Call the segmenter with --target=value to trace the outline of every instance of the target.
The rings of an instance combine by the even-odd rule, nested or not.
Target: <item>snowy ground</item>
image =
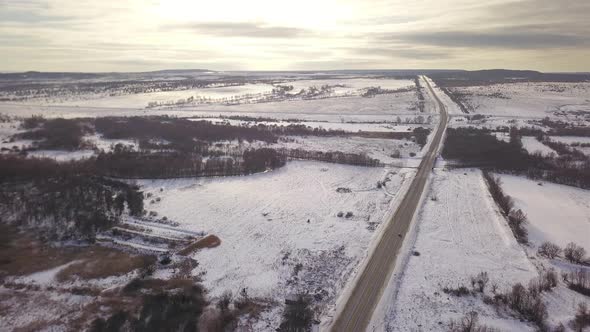
[[[272,172],[249,176],[210,179],[148,180],[139,182],[145,191],[161,197],[161,201],[147,208],[180,223],[182,228],[216,235],[222,240],[219,247],[198,252],[194,258],[200,263],[195,273],[204,273],[203,283],[215,298],[225,291],[238,292],[245,287],[252,296],[269,297],[279,300],[290,294],[305,290],[325,297],[319,302],[325,306],[334,302],[336,295],[366,252],[367,248],[403,183],[411,179],[413,171],[407,170],[358,167],[314,162],[297,161]],[[383,189],[377,189],[376,182],[387,178],[391,179]],[[338,217],[338,212],[354,214],[351,218]],[[300,272],[293,272],[296,264],[302,264]],[[349,188],[351,192],[337,192],[338,188]],[[277,319],[272,317],[267,324],[277,324]]]
[[[384,305],[377,313],[382,315],[373,319],[377,331],[382,331],[388,324],[396,331],[445,331],[449,319],[459,319],[466,313],[472,310],[479,311],[481,322],[500,329],[528,331],[531,327],[508,317],[500,317],[493,308],[469,297],[456,297],[443,293],[442,287],[456,287],[463,284],[469,285],[469,278],[483,271],[487,271],[491,279],[498,282],[501,289],[517,281],[526,282],[537,275],[536,270],[515,240],[508,226],[497,210],[489,195],[483,179],[479,170],[455,170],[453,171],[435,171],[430,191],[416,220],[416,236],[414,244],[409,249],[420,253],[419,257],[410,255],[402,274],[393,277],[391,282],[398,282],[397,291],[389,295],[389,301],[384,299]]]
[[[590,250],[590,191],[568,186],[543,182],[541,187],[537,182],[522,177],[506,175],[501,175],[502,185],[506,193],[514,199],[515,206],[527,214],[529,222],[527,226],[529,233],[529,241],[537,246],[546,241],[555,243],[562,247],[572,241]]]
[[[220,102],[222,99],[242,96],[247,95],[269,94],[275,86],[268,84],[243,84],[245,85],[206,88],[172,91],[133,94],[118,96],[105,96],[89,95],[83,100],[69,100],[49,102],[41,102],[40,105],[45,105],[49,104],[67,106],[85,107],[89,106],[94,107],[111,107],[134,108],[141,109],[147,107],[149,103],[175,103],[179,100],[185,99],[192,97],[197,99],[202,98]]]
[[[466,103],[474,109],[475,113],[495,115],[520,116],[543,117],[563,112],[590,111],[590,83],[566,83],[540,82],[538,83],[514,83],[454,88],[450,90],[465,94]]]

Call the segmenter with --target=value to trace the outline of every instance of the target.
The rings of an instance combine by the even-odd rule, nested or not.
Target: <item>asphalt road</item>
[[[405,196],[383,232],[382,236],[367,264],[361,274],[347,302],[331,327],[332,332],[344,332],[349,331],[354,332],[365,331],[371,319],[372,315],[391,276],[402,244],[414,215],[419,205],[421,196],[424,190],[429,176],[433,168],[438,155],[438,151],[448,120],[448,115],[445,106],[436,95],[427,81],[423,80],[435,98],[440,114],[440,121],[432,142],[421,162],[415,177]]]

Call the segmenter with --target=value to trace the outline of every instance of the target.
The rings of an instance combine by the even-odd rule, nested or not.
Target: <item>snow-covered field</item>
[[[551,140],[560,142],[566,144],[570,145],[573,143],[583,143],[590,144],[590,137],[570,136],[551,136],[550,138]]]
[[[416,219],[415,229],[405,244],[405,259],[394,274],[372,320],[372,328],[376,331],[447,331],[450,320],[460,320],[467,312],[476,311],[479,315],[479,323],[504,331],[536,331],[535,327],[504,311],[498,311],[492,306],[484,303],[481,297],[472,295],[458,297],[443,292],[444,287],[455,288],[459,286],[471,287],[469,279],[481,272],[487,272],[491,283],[497,284],[499,292],[507,291],[514,283],[520,282],[526,285],[542,271],[553,267],[558,273],[572,271],[581,268],[560,260],[548,260],[537,255],[535,246],[544,241],[551,241],[561,246],[573,241],[585,247],[589,247],[590,221],[590,195],[586,190],[560,185],[544,183],[541,187],[536,182],[518,176],[501,175],[502,185],[506,193],[514,198],[516,208],[522,209],[528,216],[529,241],[534,245],[530,248],[518,244],[505,220],[498,211],[487,189],[480,171],[475,169],[458,170],[435,170],[430,190]],[[587,298],[569,289],[559,281],[558,286],[549,292],[543,293],[542,298],[547,307],[549,326],[566,325],[571,321],[579,303],[586,302]]]
[[[35,151],[31,151],[27,153],[27,156],[39,158],[47,158],[54,159],[57,161],[64,161],[77,160],[91,157],[95,155],[95,152],[92,150],[65,151],[61,150],[39,150]]]
[[[353,79],[339,80],[330,79],[328,80],[300,80],[281,83],[283,85],[290,85],[294,87],[291,93],[297,93],[301,90],[314,86],[319,88],[324,85],[333,86],[337,84],[338,86],[333,88],[333,95],[344,95],[359,94],[359,91],[371,87],[379,87],[382,89],[390,90],[405,89],[416,87],[412,80],[396,79],[359,78],[351,78]]]
[[[590,144],[590,137],[565,136],[552,136],[549,138],[553,141],[555,141],[570,145],[574,148],[578,150],[579,150],[586,155],[590,156],[590,146],[581,146],[577,145],[575,146],[573,145],[579,143],[586,144]]]
[[[538,182],[521,177],[506,175],[501,175],[502,185],[506,193],[514,199],[515,206],[527,214],[529,222],[526,226],[529,232],[529,241],[537,246],[546,241],[550,241],[562,247],[572,241],[590,250],[590,191],[569,186],[543,182],[541,187]]]
[[[520,117],[516,116],[512,117],[502,116],[491,116],[489,115],[484,118],[479,120],[470,119],[468,118],[474,115],[468,115],[464,116],[458,116],[452,117],[449,123],[449,127],[467,127],[486,128],[494,131],[498,127],[529,127],[546,131],[549,128],[535,124],[534,120],[538,120],[538,118],[524,117]]]
[[[196,118],[188,119],[192,121],[209,121],[213,123],[227,123],[233,125],[241,125],[254,126],[258,125],[273,126],[277,126],[302,125],[307,127],[328,130],[341,130],[349,132],[367,131],[368,132],[408,132],[418,127],[433,127],[437,120],[437,116],[430,116],[430,123],[428,123],[429,116],[422,116],[425,122],[424,124],[399,124],[393,122],[398,120],[396,116],[388,122],[368,123],[327,122],[299,121],[295,122],[287,121],[251,121],[228,119],[218,117]],[[412,117],[400,118],[401,122],[408,120],[415,121],[416,119]]]
[[[532,82],[528,83],[495,84],[491,85],[454,88],[451,90],[465,94],[466,103],[474,109],[475,113],[495,115],[541,117],[549,116],[556,112],[563,112],[567,113],[579,111],[590,111],[590,83]]]
[[[276,144],[269,145],[270,147],[296,149],[301,149],[319,151],[338,151],[346,153],[354,153],[356,154],[363,153],[372,158],[380,160],[383,163],[391,163],[400,158],[409,158],[411,153],[415,154],[414,158],[421,158],[422,154],[422,150],[418,144],[408,140],[382,139],[374,138],[352,137],[324,137],[310,136],[304,137],[294,136],[292,137],[285,137],[286,141],[282,141]],[[400,156],[391,156],[396,151],[400,151]]]
[[[406,266],[401,268],[402,273],[393,277],[389,287],[394,287],[396,291],[388,293],[390,297],[382,299],[384,306],[376,312],[382,315],[373,319],[377,331],[383,331],[388,324],[395,331],[445,331],[450,319],[460,319],[465,313],[474,310],[480,313],[480,322],[508,331],[529,331],[533,328],[508,317],[500,317],[492,307],[470,297],[455,297],[443,292],[443,287],[469,286],[469,278],[483,271],[488,272],[490,279],[497,282],[501,290],[515,282],[526,282],[537,275],[535,267],[531,264],[513,236],[506,222],[498,212],[488,192],[479,170],[464,170],[442,171],[436,170],[434,175],[430,191],[416,219],[416,230],[415,241],[409,250],[419,252],[419,256],[409,255]]]
[[[108,96],[90,95],[81,100],[62,100],[36,102],[42,105],[54,105],[83,107],[132,108],[142,109],[148,106],[149,103],[175,103],[179,100],[186,99],[192,97],[196,99],[201,98],[219,102],[222,99],[248,95],[269,94],[275,86],[268,84],[243,84],[245,85],[206,88],[183,90],[122,95],[120,96]]]
[[[369,98],[357,96],[304,100],[294,100],[286,102],[274,102],[238,105],[207,105],[190,107],[194,114],[202,116],[233,115],[264,116],[271,116],[278,119],[284,119],[295,118],[305,120],[338,122],[359,121],[393,121],[398,114],[403,118],[407,116],[416,116],[421,114],[416,108],[416,91],[379,95]]]
[[[321,303],[330,304],[366,252],[367,248],[403,183],[411,179],[414,171],[408,170],[359,167],[315,162],[297,161],[275,171],[251,176],[205,179],[147,180],[138,182],[145,191],[161,197],[161,202],[146,207],[180,223],[182,228],[216,235],[222,240],[219,247],[200,251],[193,256],[200,263],[195,273],[204,273],[203,283],[215,298],[225,291],[238,292],[245,287],[252,296],[269,297],[279,300],[290,294],[302,291],[326,294]],[[376,182],[387,178],[391,179],[384,188],[377,189]],[[338,212],[352,212],[352,217],[338,217]],[[338,192],[337,188],[347,188],[352,192]],[[294,272],[294,266],[301,264],[299,272]]]
[[[553,153],[557,155],[556,151],[540,142],[535,138],[537,137],[527,136],[523,136],[521,139],[523,146],[530,154],[539,153],[540,153],[545,156],[550,154]]]
[[[60,117],[69,118],[80,117],[125,116],[166,115],[181,117],[216,117],[221,114],[227,116],[236,115],[256,117],[272,117],[280,120],[293,118],[310,121],[349,122],[371,122],[394,121],[396,116],[403,118],[424,115],[416,109],[416,92],[401,92],[392,94],[378,95],[372,98],[367,98],[358,96],[305,100],[296,100],[281,102],[273,102],[237,105],[204,105],[158,109],[150,109],[102,107],[92,106],[81,107],[53,105],[45,105],[41,106],[33,105],[0,103],[0,113],[12,116],[18,116],[23,117],[41,114],[46,117]]]

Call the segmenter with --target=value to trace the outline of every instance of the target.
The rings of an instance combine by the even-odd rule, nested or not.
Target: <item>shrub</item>
[[[581,269],[577,269],[579,270],[571,272],[568,274],[564,275],[564,279],[567,283],[569,288],[577,292],[590,297],[590,274],[587,270]]]
[[[298,295],[296,301],[289,301],[287,304],[283,314],[283,319],[279,327],[278,331],[285,332],[295,332],[310,331],[313,318],[313,313],[310,307],[310,300],[305,295]]]
[[[539,246],[538,250],[538,254],[545,257],[552,259],[553,259],[559,256],[562,250],[559,246],[553,243],[549,242],[545,242]]]
[[[486,326],[478,324],[478,315],[476,311],[472,311],[468,313],[459,321],[451,320],[448,327],[448,332],[492,332],[497,330]]]
[[[463,286],[459,286],[455,288],[445,287],[444,286],[443,291],[444,293],[459,297],[470,295],[471,295],[471,293],[467,287]]]
[[[586,303],[580,303],[578,307],[578,310],[575,316],[573,321],[571,322],[571,326],[575,331],[579,331],[582,332],[586,327],[590,326],[590,311],[588,308]]]
[[[547,316],[547,309],[540,296],[540,292],[536,291],[534,287],[529,287],[528,291],[522,284],[518,283],[513,286],[511,291],[505,295],[506,300],[510,308],[521,315],[526,320],[536,324],[540,328],[545,328],[545,320]]]
[[[31,117],[27,118],[25,118],[21,124],[22,129],[33,129],[38,127],[46,121],[42,115],[32,115]]]
[[[586,252],[584,248],[572,242],[568,243],[564,250],[564,255],[567,260],[573,263],[578,263],[576,264],[582,263]]]
[[[546,291],[548,291],[556,287],[558,282],[558,277],[556,272],[552,269],[550,269],[542,274],[540,278],[541,284],[541,290]]]
[[[475,289],[481,293],[483,293],[488,282],[489,282],[489,278],[487,272],[481,272],[476,276],[471,278],[471,284],[473,289]]]
[[[515,211],[511,211],[508,216],[508,223],[515,237],[519,243],[528,243],[528,232],[524,225],[527,221],[526,216],[520,209]]]

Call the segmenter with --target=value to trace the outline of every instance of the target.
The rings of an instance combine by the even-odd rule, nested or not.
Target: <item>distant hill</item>
[[[95,79],[108,77],[117,78],[127,77],[128,78],[135,78],[159,76],[184,75],[191,75],[209,72],[215,72],[207,69],[175,69],[171,70],[164,70],[144,72],[114,72],[94,73],[72,72],[46,72],[32,71],[13,73],[0,73],[0,80],[65,80],[69,79],[72,80]]]

